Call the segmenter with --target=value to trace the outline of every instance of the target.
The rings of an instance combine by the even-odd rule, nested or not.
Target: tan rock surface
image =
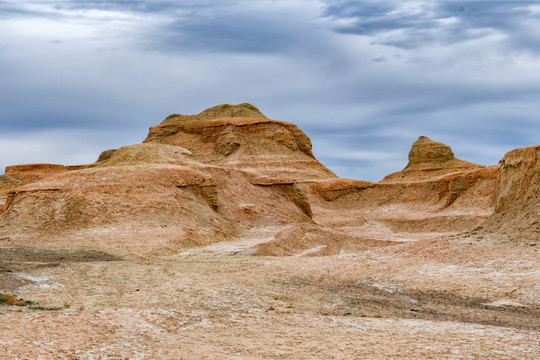
[[[507,241],[535,246],[540,245],[540,144],[529,147],[516,149],[507,153],[499,163],[500,167],[497,177],[496,204],[496,212],[472,234],[472,237],[483,239],[490,242]]]
[[[507,153],[500,162],[500,169],[498,174],[496,212],[502,212],[513,207],[526,204],[531,199],[539,196],[540,192],[540,145],[537,145],[529,147],[516,149]]]
[[[25,182],[8,176],[0,176],[0,214],[4,210],[6,202],[7,194],[12,190],[19,186],[21,186],[25,184]]]
[[[17,179],[23,181],[27,183],[37,181],[47,177],[53,175],[61,173],[68,171],[68,170],[65,166],[56,164],[27,164],[25,165],[18,165],[10,166],[6,167],[5,172],[5,176]]]

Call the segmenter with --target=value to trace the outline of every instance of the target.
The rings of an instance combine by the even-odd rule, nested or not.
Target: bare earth
[[[158,260],[117,260],[104,254],[17,248],[3,249],[4,258],[0,266],[13,272],[0,272],[0,288],[12,290],[20,298],[39,302],[39,306],[59,310],[33,310],[27,307],[0,306],[0,355],[10,359],[387,359],[537,359],[540,352],[540,264],[537,248],[508,244],[490,245],[464,239],[423,240],[348,254],[318,257],[261,257],[230,254],[262,239],[253,237],[207,249],[203,248]]]

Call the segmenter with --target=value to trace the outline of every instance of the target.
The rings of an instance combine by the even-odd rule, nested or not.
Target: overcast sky
[[[540,143],[540,1],[361,1],[303,0],[133,1],[0,1],[0,168],[14,164],[43,162],[74,164],[93,163],[101,151],[143,141],[149,127],[157,124],[170,113],[193,114],[220,103],[253,103],[269,118],[296,123],[311,138],[316,157],[340,176],[374,181],[405,166],[410,146],[421,134],[451,145],[457,157],[486,165],[495,164],[510,149]]]

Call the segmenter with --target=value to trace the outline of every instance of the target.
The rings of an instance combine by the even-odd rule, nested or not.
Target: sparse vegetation
[[[33,306],[29,306],[29,309],[33,310],[48,311],[56,311],[62,309],[59,307],[51,307]]]
[[[5,305],[22,306],[20,307],[28,306],[29,309],[33,310],[52,311],[62,309],[59,307],[47,307],[39,306],[40,303],[29,300],[25,300],[22,298],[17,299],[15,296],[7,294],[0,293],[0,305]]]
[[[27,304],[21,299],[17,299],[15,296],[7,294],[0,293],[0,305],[9,305],[22,306],[26,306]]]

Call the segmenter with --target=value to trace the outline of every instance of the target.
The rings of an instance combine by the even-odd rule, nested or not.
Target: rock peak
[[[198,114],[188,115],[174,114],[170,115],[164,120],[162,124],[170,124],[185,121],[204,121],[223,118],[248,117],[257,118],[262,118],[266,119],[266,117],[258,108],[251,104],[247,103],[242,103],[237,105],[229,104],[222,104],[211,107],[203,111]]]
[[[277,178],[309,179],[335,177],[333,173],[316,160],[312,152],[312,145],[309,137],[294,124],[267,118],[253,105],[246,103],[236,105],[224,104],[215,106],[194,115],[170,115],[160,124],[151,128],[144,143],[165,144],[179,146],[190,151],[195,161],[215,166],[225,166],[239,170],[257,172],[261,175]]]
[[[412,145],[408,157],[409,162],[403,170],[389,175],[382,180],[383,182],[402,181],[422,181],[436,178],[451,173],[482,168],[483,166],[455,158],[454,154],[450,146],[439,142],[434,141],[425,136],[420,136]]]
[[[455,159],[454,153],[449,145],[434,141],[425,136],[421,136],[413,143],[408,156],[409,162],[408,166],[412,166],[417,164],[429,162],[446,162]]]

